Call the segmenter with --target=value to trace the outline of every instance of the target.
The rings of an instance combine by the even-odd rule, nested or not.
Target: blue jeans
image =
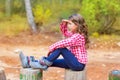
[[[74,71],[82,71],[84,68],[85,66],[86,65],[79,62],[78,61],[76,57],[73,55],[75,54],[73,54],[66,48],[59,48],[55,50],[47,57],[45,58],[49,61],[54,63],[50,66],[54,67],[58,67],[63,68],[70,69]],[[57,59],[61,54],[63,57],[63,59]]]

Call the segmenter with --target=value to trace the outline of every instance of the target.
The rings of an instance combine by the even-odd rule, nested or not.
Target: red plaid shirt
[[[84,36],[78,33],[73,33],[67,30],[67,25],[63,24],[62,25],[61,23],[60,28],[65,37],[69,37],[65,39],[57,42],[52,45],[49,47],[49,51],[51,52],[58,48],[65,48],[66,47],[67,48],[73,53],[80,63],[86,64],[87,60],[87,52],[85,48],[85,41]]]

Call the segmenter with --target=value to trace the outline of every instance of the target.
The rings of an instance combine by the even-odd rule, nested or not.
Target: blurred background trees
[[[25,4],[26,14],[29,25],[33,32],[33,33],[37,33],[37,29],[36,26],[33,15],[32,8],[30,0],[24,0]]]
[[[36,25],[37,25],[37,29],[40,31],[55,31],[53,32],[59,31],[59,27],[58,27],[61,20],[61,19],[66,18],[72,14],[74,13],[78,13],[82,15],[85,19],[89,27],[89,30],[90,34],[95,34],[93,35],[102,34],[116,34],[120,35],[120,0],[109,0],[111,1],[105,0],[30,0],[32,5],[32,9]],[[13,34],[9,31],[15,32],[15,34],[20,33],[18,32],[29,30],[28,24],[27,23],[26,16],[25,5],[24,0],[0,0],[0,33],[6,32],[10,34],[10,33]],[[21,25],[16,25],[19,24]]]

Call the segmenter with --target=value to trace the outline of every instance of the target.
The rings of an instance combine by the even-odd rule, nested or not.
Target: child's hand
[[[70,20],[64,19],[63,18],[62,23],[70,23]]]
[[[66,25],[66,27],[69,22],[70,24],[70,20],[64,19],[63,19],[60,24],[61,25]]]
[[[47,56],[49,56],[51,53],[52,52],[48,52]]]
[[[74,24],[71,20],[63,19],[62,22],[64,24]]]

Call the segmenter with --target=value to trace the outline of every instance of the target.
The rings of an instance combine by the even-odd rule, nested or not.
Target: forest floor
[[[31,56],[29,55],[34,55],[37,59],[41,57],[42,56],[46,56],[48,51],[48,46],[57,41],[63,38],[58,34],[50,33],[46,33],[46,35],[41,33],[37,35],[29,33],[26,34],[22,33],[14,37],[2,36],[0,36],[0,68],[4,68],[6,74],[7,80],[19,80],[19,75],[21,67],[20,61],[17,53],[14,52],[18,49],[21,49],[24,53],[26,55]],[[87,79],[88,80],[108,80],[108,76],[110,72],[110,71],[115,70],[120,70],[120,42],[119,40],[117,41],[116,42],[111,40],[104,42],[97,41],[92,39],[91,42],[92,40],[91,46],[88,50],[88,63],[86,67],[87,75],[86,73]],[[64,72],[65,70],[61,68],[50,67],[48,70],[43,72],[43,80],[64,80]]]

